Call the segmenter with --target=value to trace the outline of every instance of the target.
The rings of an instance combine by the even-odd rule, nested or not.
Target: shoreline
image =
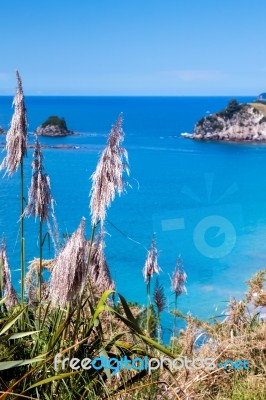
[[[181,137],[185,139],[188,139],[193,140],[197,142],[208,142],[221,143],[247,144],[266,144],[266,138],[263,140],[257,140],[247,139],[243,140],[239,139],[213,139],[209,137],[210,138],[198,138],[193,136],[195,135],[188,133],[181,133]]]

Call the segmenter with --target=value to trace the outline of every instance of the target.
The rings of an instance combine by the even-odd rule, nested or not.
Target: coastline
[[[206,138],[198,138],[193,136],[195,135],[188,133],[182,133],[179,135],[183,138],[192,140],[198,142],[210,142],[215,143],[242,144],[266,144],[266,139],[263,140],[249,139],[242,140],[238,139],[225,139],[227,138],[221,139],[215,139],[210,137],[205,139]]]

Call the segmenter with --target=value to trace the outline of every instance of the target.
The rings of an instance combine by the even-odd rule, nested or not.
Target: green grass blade
[[[136,320],[131,311],[128,305],[126,300],[122,295],[118,294],[122,305],[128,320],[132,322],[132,324],[138,326],[137,320]],[[141,331],[139,327],[138,328],[139,333],[141,333]]]
[[[0,338],[0,342],[2,341],[18,339],[40,332],[41,331],[30,331],[28,332],[24,332],[16,333],[5,335],[1,337]]]
[[[7,330],[11,328],[24,312],[27,307],[27,306],[25,307],[20,311],[18,315],[14,317],[8,322],[7,323],[4,327],[0,332],[0,336],[4,334]]]
[[[169,350],[165,347],[159,344],[159,343],[152,339],[144,335],[139,335],[140,338],[145,342],[151,346],[155,348],[164,354],[170,356],[168,357],[174,358],[174,354]]]
[[[74,372],[70,372],[57,375],[47,378],[35,383],[25,390],[25,392],[29,390],[50,382],[63,379],[68,378],[72,376],[82,372],[83,371],[72,371]]]
[[[45,359],[44,356],[39,356],[41,357],[32,358],[34,359],[22,360],[10,361],[0,362],[0,371],[16,367],[18,367],[42,361]]]

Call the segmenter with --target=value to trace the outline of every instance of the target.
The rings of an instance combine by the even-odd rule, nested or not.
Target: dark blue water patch
[[[226,106],[228,102],[232,97],[85,97],[61,97],[53,96],[41,97],[28,96],[25,100],[28,113],[29,130],[33,131],[51,115],[56,115],[60,117],[65,117],[69,128],[76,132],[83,132],[103,134],[107,134],[111,126],[115,121],[120,113],[123,112],[125,121],[124,126],[128,135],[143,136],[164,136],[175,135],[185,131],[191,132],[194,125],[202,116],[219,111],[222,108]],[[0,125],[7,129],[12,113],[12,98],[4,96],[0,98]],[[251,97],[237,97],[238,102],[245,102],[253,100]]]

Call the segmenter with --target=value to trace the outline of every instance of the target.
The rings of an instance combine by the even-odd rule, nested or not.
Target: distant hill
[[[257,101],[262,102],[266,104],[266,93],[262,93],[258,96]]]
[[[204,117],[197,122],[194,128],[193,134],[182,134],[182,136],[197,140],[235,141],[243,141],[266,142],[266,102],[257,101],[254,103],[240,104],[235,100],[231,100],[226,108],[218,112]]]

